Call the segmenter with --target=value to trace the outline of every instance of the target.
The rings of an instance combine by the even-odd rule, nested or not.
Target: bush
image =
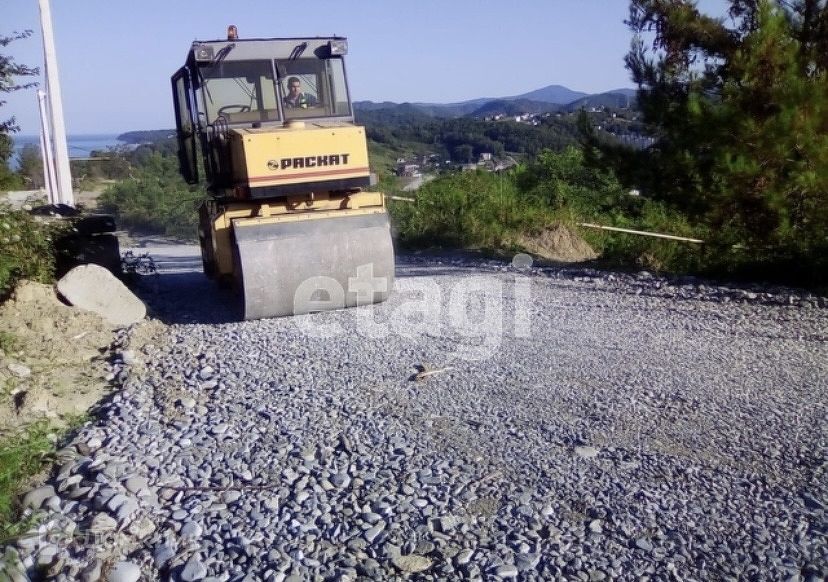
[[[61,224],[48,224],[37,221],[26,211],[12,209],[8,204],[0,205],[0,299],[5,299],[13,290],[17,282],[23,278],[45,283],[53,281],[55,265],[55,256],[54,241],[60,229],[66,226]]]
[[[176,157],[153,152],[144,158],[141,166],[134,172],[133,176],[107,188],[98,199],[98,204],[101,211],[113,214],[120,226],[150,233],[155,233],[190,240],[195,239],[197,230],[197,207],[204,197],[203,191],[193,190],[185,183],[178,173]]]
[[[694,272],[704,270],[708,262],[705,246],[679,241],[622,233],[584,229],[582,235],[601,256],[603,260],[614,265],[677,273],[684,272]],[[612,212],[597,216],[596,221],[604,225],[706,240],[705,232],[690,224],[686,217],[662,203],[647,200],[635,199],[635,203],[629,206],[632,210],[625,214]]]
[[[427,183],[417,191],[416,202],[391,202],[390,210],[400,241],[407,246],[458,246],[472,248],[495,248],[510,244],[515,234],[525,231],[539,229],[550,220],[551,213],[541,204],[521,195],[510,176],[476,171],[444,176]]]
[[[533,161],[504,174],[477,172],[450,175],[438,178],[418,190],[415,203],[395,202],[391,203],[391,214],[401,242],[408,246],[451,246],[513,250],[520,235],[531,235],[559,221],[576,230],[610,264],[676,272],[702,269],[708,260],[701,246],[676,241],[576,227],[578,222],[596,222],[603,225],[705,239],[704,232],[691,223],[685,216],[665,204],[630,195],[611,172],[586,165],[582,150],[572,147],[559,152],[544,151]]]
[[[31,523],[27,521],[19,521],[17,498],[21,487],[27,479],[45,469],[54,459],[49,456],[54,450],[54,443],[48,438],[51,430],[46,421],[40,421],[30,425],[25,429],[15,434],[2,437],[0,441],[0,537],[4,540],[23,533]]]

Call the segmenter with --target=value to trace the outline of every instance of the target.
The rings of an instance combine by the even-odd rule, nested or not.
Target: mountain
[[[150,130],[130,131],[117,135],[118,140],[128,144],[138,144],[151,143],[176,137],[176,129],[164,129],[162,130]]]
[[[550,85],[545,87],[506,99],[511,100],[518,100],[522,99],[563,105],[568,104],[576,100],[587,96],[587,93],[572,90],[566,87],[558,85]]]
[[[516,96],[495,98],[479,98],[461,102],[443,104],[437,103],[405,103],[406,108],[416,108],[421,114],[438,118],[452,118],[469,116],[478,117],[497,114],[514,115],[521,113],[541,113],[549,111],[575,111],[582,107],[626,107],[628,103],[634,106],[636,90],[624,88],[597,94],[589,94],[558,85],[550,85],[545,87]],[[369,101],[360,101],[353,103],[357,112],[384,110],[399,108],[399,104],[391,102],[376,103]],[[413,112],[409,109],[397,112],[408,116]]]
[[[355,102],[355,117],[358,123],[375,124],[390,124],[394,125],[414,123],[420,124],[432,120],[434,117],[426,113],[417,106],[409,103],[397,104],[386,102],[388,105],[384,107],[372,107],[371,102]],[[366,107],[365,104],[370,104]]]
[[[620,89],[615,89],[605,92],[608,93],[620,93],[630,97],[635,97],[637,94],[637,90],[629,88],[618,88]]]
[[[582,108],[601,107],[623,108],[630,107],[634,107],[636,103],[636,95],[635,91],[613,91],[605,93],[588,95],[567,104],[565,108],[568,111],[576,111]]]
[[[471,117],[481,117],[501,114],[509,116],[530,113],[538,114],[549,112],[556,112],[561,109],[561,105],[548,102],[535,101],[521,98],[522,99],[498,100],[492,100],[487,102],[480,107],[469,114]]]

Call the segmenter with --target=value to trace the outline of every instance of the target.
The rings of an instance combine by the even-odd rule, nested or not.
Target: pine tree
[[[828,7],[825,0],[730,0],[728,17],[714,18],[699,11],[694,0],[632,0],[628,24],[636,36],[625,62],[639,88],[638,100],[645,121],[652,127],[658,142],[650,150],[626,157],[627,164],[619,173],[654,198],[664,199],[711,229],[713,249],[745,248],[751,260],[810,261],[813,268],[828,255]],[[619,150],[604,147],[604,159],[619,163]]]

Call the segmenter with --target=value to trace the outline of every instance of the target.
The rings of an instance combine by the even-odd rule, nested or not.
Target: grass
[[[11,353],[16,351],[18,347],[18,341],[16,337],[12,332],[6,331],[0,331],[0,352],[7,354]]]
[[[57,443],[90,420],[88,412],[63,416],[66,428],[56,428],[44,420],[37,421],[11,434],[0,438],[0,545],[23,534],[37,524],[39,518],[37,512],[23,517],[18,499],[28,486],[32,485],[33,479],[44,473],[53,463]]]
[[[426,247],[433,246],[498,249],[510,244],[516,234],[538,229],[551,220],[551,212],[541,204],[522,196],[512,181],[500,175],[479,171],[446,175],[426,184],[417,191],[416,203],[395,202],[390,205],[391,214],[401,242],[409,247]]]
[[[612,174],[586,166],[579,150],[570,148],[562,152],[545,152],[535,160],[504,174],[492,174],[480,171],[441,176],[417,190],[415,203],[393,202],[389,205],[395,230],[401,243],[407,247],[461,247],[511,253],[519,249],[517,242],[522,236],[532,236],[555,224],[564,224],[583,238],[601,257],[600,262],[606,266],[674,273],[701,272],[709,261],[706,250],[698,245],[643,236],[586,229],[576,226],[580,222],[590,222],[604,225],[705,239],[709,236],[682,215],[661,203],[629,195]]]
[[[39,421],[14,434],[3,437],[0,441],[0,542],[19,536],[33,526],[33,517],[20,520],[20,508],[17,501],[18,496],[33,477],[45,470],[52,462],[55,445],[50,436],[54,432],[46,421]]]
[[[58,229],[66,227],[58,223],[50,224],[37,221],[25,210],[16,210],[7,204],[0,204],[0,302],[8,297],[18,281],[28,279],[48,284],[53,279],[55,266],[55,256],[54,241],[59,234]]]
[[[186,184],[178,173],[177,160],[174,156],[166,156],[154,151],[135,172],[133,176],[109,186],[98,199],[98,207],[100,211],[114,215],[117,223],[122,228],[126,227],[140,232],[155,233],[187,240],[195,240],[197,236],[198,205],[205,196],[205,192],[191,188]]]

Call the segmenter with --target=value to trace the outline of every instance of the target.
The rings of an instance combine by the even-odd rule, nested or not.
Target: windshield
[[[343,61],[339,58],[322,59],[312,58],[305,59],[277,60],[276,65],[280,75],[279,86],[286,119],[317,117],[351,116],[351,109],[345,77]]]
[[[221,116],[228,123],[278,121],[280,118],[272,65],[270,60],[256,60],[254,61],[222,61],[209,64],[200,68],[203,102],[208,124],[213,124]]]
[[[286,120],[301,118],[349,117],[352,113],[342,58],[317,59],[313,57],[307,58],[277,60],[219,61],[200,67],[201,92],[199,96],[204,105],[198,109],[205,113],[207,123],[212,125],[222,118],[227,124],[282,121],[279,104]],[[274,81],[274,65],[279,74],[278,83]]]

